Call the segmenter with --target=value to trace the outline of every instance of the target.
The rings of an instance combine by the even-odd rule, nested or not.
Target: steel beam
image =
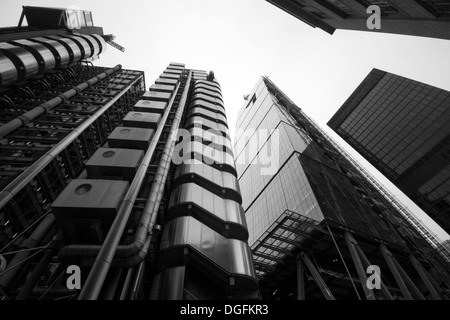
[[[384,295],[390,300],[394,300],[393,296],[391,294],[388,288],[384,283],[385,282],[381,281],[381,289]],[[360,255],[364,262],[367,266],[371,265],[371,264],[364,252],[358,244],[357,247],[356,247],[359,252]],[[355,241],[356,243],[356,240]]]
[[[302,251],[301,250],[300,255],[301,257],[308,268],[322,293],[326,299],[327,300],[335,300],[334,296],[333,295],[327,286],[325,282],[307,254]]]
[[[428,276],[426,271],[421,264],[415,257],[413,254],[409,255],[409,259],[412,264],[416,270],[430,293],[430,294],[434,300],[441,300],[441,297],[434,286],[433,285]]]
[[[405,271],[398,262],[399,261],[394,260],[395,263],[400,272],[401,273],[412,290],[420,300],[426,300],[422,293],[420,291]]]
[[[389,268],[395,279],[403,295],[404,299],[409,300],[413,300],[413,298],[407,287],[407,286],[399,270],[397,269],[395,261],[396,261],[395,257],[392,254],[383,243],[380,246],[380,250],[383,256],[387,263]]]
[[[359,279],[364,291],[367,300],[376,300],[375,294],[372,290],[367,287],[367,276],[360,257],[357,248],[358,245],[356,241],[350,233],[346,232],[344,236],[352,258],[354,264],[358,274]]]
[[[297,265],[297,300],[305,300],[305,288],[304,269],[304,263],[300,254],[298,254],[296,259]]]

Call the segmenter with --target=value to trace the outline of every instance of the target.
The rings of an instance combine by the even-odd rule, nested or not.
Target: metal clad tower
[[[212,72],[186,69],[183,64],[171,63],[146,91],[143,71],[124,70],[120,65],[110,68],[96,67],[90,62],[104,52],[107,43],[112,44],[113,35],[104,36],[102,28],[94,26],[91,13],[87,11],[55,8],[24,7],[18,27],[0,29],[0,255],[1,259],[0,290],[3,299],[168,299],[259,298],[243,211],[220,86]],[[68,266],[80,267],[80,288],[67,287]],[[182,131],[190,137],[178,142],[177,133]],[[180,151],[185,160],[177,163],[172,159],[180,156]]]
[[[185,69],[184,64],[171,63],[146,92],[143,71],[123,70],[120,65],[113,68],[94,67],[88,62],[105,50],[106,43],[101,28],[93,27],[91,12],[29,7],[24,7],[23,17],[27,17],[28,27],[2,28],[0,48],[1,153],[0,158],[1,182],[0,201],[0,252],[6,268],[0,272],[0,287],[4,298],[24,299],[68,297],[72,299],[167,299],[258,298],[257,286],[248,239],[220,87],[212,72]],[[66,286],[66,269],[70,265],[81,267],[82,287],[77,291]],[[182,142],[186,160],[175,164],[172,158],[179,148],[176,135],[182,128],[190,137]]]

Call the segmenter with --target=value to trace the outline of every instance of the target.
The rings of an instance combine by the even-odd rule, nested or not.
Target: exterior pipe
[[[14,180],[0,192],[0,210],[32,180],[40,173],[42,169],[46,166],[61,152],[71,143],[77,139],[81,134],[122,96],[127,90],[124,90],[91,116],[78,127],[76,128],[60,142],[54,146],[39,159],[24,171]],[[111,69],[108,69],[105,73],[112,70],[110,74],[121,69],[120,64]],[[140,79],[136,79],[136,81],[129,85],[127,89],[135,84]]]
[[[136,267],[144,260],[147,255],[149,246],[151,241],[151,237],[147,236],[146,240],[140,250],[129,256],[125,256],[118,259],[115,255],[111,265],[112,267],[125,268],[132,268]],[[79,263],[80,267],[92,267],[96,260],[94,256],[89,258],[84,258],[80,264]]]
[[[39,279],[45,271],[48,265],[57,252],[57,248],[62,238],[62,234],[58,232],[58,234],[50,244],[44,255],[41,259],[36,267],[32,272],[30,276],[22,287],[19,293],[16,298],[16,300],[27,300],[29,296]]]
[[[94,300],[98,298],[105,279],[126,225],[136,198],[143,181],[147,168],[156,146],[155,140],[152,140],[152,144],[147,151],[142,162],[130,187],[115,218],[103,244],[91,270],[84,286],[79,296],[79,300]],[[191,78],[190,72],[176,115],[180,114],[178,122],[175,119],[172,125],[172,129],[177,129],[179,125],[187,96],[189,85]],[[161,163],[168,160],[168,165],[170,165],[171,154],[165,149],[169,146],[173,152],[175,141],[169,138],[162,156]],[[153,198],[160,193],[163,193],[157,189],[162,185],[156,181],[152,185],[149,199],[145,206],[153,205]],[[149,217],[147,213],[144,219],[152,221],[154,217]],[[158,175],[156,173],[155,180]],[[165,181],[160,182],[165,183]]]
[[[30,237],[23,241],[20,247],[23,248],[32,248],[38,246],[54,225],[55,221],[55,216],[52,214],[48,214],[36,228],[30,236]],[[23,251],[16,254],[11,260],[5,270],[7,272],[0,276],[0,289],[6,292],[9,286],[19,272],[21,268],[14,267],[22,262],[29,257],[31,251]],[[12,268],[8,271],[8,267]]]
[[[174,94],[170,101],[166,110],[155,133],[148,149],[143,159],[132,183],[129,189],[129,191],[133,188],[136,192],[136,194],[127,194],[122,202],[123,203],[127,201],[133,204],[137,196],[137,193],[141,187],[145,173],[150,162],[157,144],[159,140],[164,126],[171,110],[172,105],[175,99],[176,94]],[[117,246],[117,249],[115,255],[116,258],[127,257],[138,254],[143,248],[148,234],[148,223],[145,223],[148,219],[143,212],[141,216],[139,224],[135,233],[134,241],[130,244]],[[87,264],[89,264],[89,258],[96,258],[102,246],[100,245],[86,245],[74,244],[66,246],[60,250],[58,257],[61,259],[65,259],[73,257],[83,257],[87,258]],[[129,214],[130,212],[126,213],[119,208],[117,215],[122,214]],[[179,83],[174,91],[177,92],[179,88]]]
[[[0,128],[0,139],[4,138],[8,134],[21,127],[25,125],[39,116],[51,110],[68,99],[72,98],[73,96],[105,78],[118,70],[122,67],[118,65],[113,68],[107,70],[92,78],[61,94],[54,98],[43,103],[29,111],[18,117],[10,121],[1,127]]]
[[[442,300],[438,292],[434,286],[433,285],[428,276],[426,271],[421,264],[415,257],[414,255],[410,254],[409,259],[427,288],[431,296],[434,300]]]

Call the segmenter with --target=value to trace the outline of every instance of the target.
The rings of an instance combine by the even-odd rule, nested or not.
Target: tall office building
[[[146,91],[143,71],[123,70],[120,65],[113,68],[95,67],[86,60],[102,52],[108,39],[94,33],[87,36],[69,28],[66,9],[33,8],[40,18],[44,12],[65,25],[2,29],[1,40],[0,145],[0,295],[2,299],[171,299],[258,298],[257,284],[243,211],[220,86],[213,73],[185,68],[183,64],[171,63]],[[89,12],[77,12],[77,19],[93,20]],[[77,275],[81,273],[80,281],[68,277]],[[26,17],[29,24],[33,22],[32,14]]]
[[[266,0],[269,2],[302,21],[313,27],[317,27],[332,35],[336,29],[378,32],[417,36],[445,39],[450,39],[450,5],[447,1],[431,0],[412,0],[408,1],[400,0],[385,0],[381,1],[375,0]],[[373,15],[373,11],[366,12],[370,5],[375,5],[379,7],[380,11],[380,23],[379,28],[369,29],[367,25],[368,18]],[[371,19],[370,24],[375,23]]]
[[[420,207],[446,231],[450,233],[450,167],[449,163],[450,141],[450,92],[419,82],[379,70],[373,69],[327,124]]]
[[[247,101],[238,114],[236,141],[234,146],[239,182],[241,188],[244,208],[250,234],[249,243],[253,252],[255,266],[263,299],[433,299],[447,298],[449,276],[447,258],[433,245],[425,231],[416,228],[410,214],[337,145],[299,108],[267,78],[263,76],[247,97]],[[370,290],[366,284],[368,279],[367,269],[371,264],[380,267],[382,284],[380,290]]]

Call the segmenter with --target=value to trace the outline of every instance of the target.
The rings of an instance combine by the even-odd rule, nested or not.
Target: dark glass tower
[[[255,266],[264,298],[297,299],[376,299],[436,299],[443,298],[448,287],[448,260],[444,253],[439,251],[424,230],[415,228],[412,216],[339,147],[328,136],[267,78],[262,77],[248,96],[246,103],[238,115],[235,151],[238,174],[250,236],[249,243],[253,251]],[[370,290],[366,284],[367,279],[366,268],[370,265],[379,265],[383,284],[380,290]]]
[[[247,243],[248,236],[220,86],[213,73],[185,68],[184,64],[171,63],[146,92],[143,72],[123,69],[120,65],[113,68],[94,67],[87,60],[104,50],[105,40],[102,36],[84,36],[68,28],[73,22],[65,9],[25,8],[28,21],[39,25],[32,28],[2,28],[0,48],[0,113],[0,208],[0,294],[3,299],[215,299],[258,298],[258,288],[250,249]],[[90,13],[77,12],[77,29],[86,32],[99,31],[92,24]],[[69,266],[79,267],[81,272],[81,287],[77,290],[67,285]],[[42,16],[42,10],[49,15],[45,20],[32,20]],[[83,21],[90,26],[79,26]],[[54,25],[56,20],[64,25]]]
[[[450,146],[450,92],[422,83],[380,70],[373,69],[327,124],[420,207],[446,231],[450,233],[450,166],[449,162]]]
[[[447,1],[433,0],[412,0],[408,1],[400,0],[385,0],[383,1],[371,0],[266,0],[269,2],[311,26],[319,28],[332,35],[336,29],[340,29],[387,33],[427,37],[445,39],[450,39],[450,5]],[[379,7],[381,16],[380,29],[369,29],[366,22],[372,13],[367,13],[367,8],[372,5],[376,5]]]

